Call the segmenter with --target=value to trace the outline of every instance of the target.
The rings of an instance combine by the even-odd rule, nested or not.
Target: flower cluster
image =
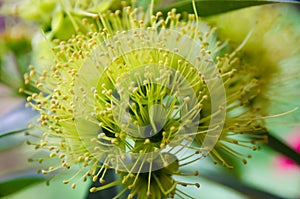
[[[123,190],[115,198],[130,190],[129,198],[136,196],[143,199],[146,194],[149,198],[184,197],[190,197],[178,189],[176,185],[194,185],[199,188],[199,184],[177,181],[173,176],[198,175],[197,171],[188,174],[182,173],[181,168],[194,163],[209,155],[213,160],[231,168],[231,164],[222,157],[224,152],[246,163],[250,156],[239,152],[235,147],[242,147],[254,150],[258,149],[257,144],[266,141],[264,122],[260,110],[250,105],[260,94],[260,85],[254,73],[241,66],[238,57],[238,49],[228,53],[223,53],[227,47],[226,43],[218,41],[216,31],[195,15],[182,16],[173,9],[165,16],[159,12],[153,15],[140,9],[124,6],[123,10],[109,11],[99,14],[92,14],[92,18],[83,18],[81,24],[86,30],[86,34],[78,33],[66,40],[55,39],[53,49],[54,59],[50,67],[30,66],[30,73],[25,75],[25,82],[36,86],[41,91],[35,94],[21,88],[21,91],[30,94],[27,105],[38,111],[40,116],[36,123],[31,124],[30,128],[36,128],[42,131],[42,135],[29,134],[38,139],[31,139],[27,144],[34,145],[36,149],[48,151],[48,157],[29,159],[41,163],[49,160],[54,164],[40,170],[44,174],[60,169],[68,170],[75,165],[79,165],[80,169],[74,175],[82,176],[83,181],[89,176],[95,181],[105,182],[104,177],[108,169],[114,169],[120,176],[116,181],[103,186],[91,188],[92,192],[122,184]],[[63,181],[65,184],[72,183],[72,187],[76,188],[76,183],[71,179]]]

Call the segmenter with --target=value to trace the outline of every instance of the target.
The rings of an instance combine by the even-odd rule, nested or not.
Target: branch
[[[267,146],[273,150],[279,153],[280,153],[285,156],[292,160],[299,166],[300,166],[300,154],[294,150],[286,144],[277,138],[275,137],[270,133],[268,133],[268,142]]]

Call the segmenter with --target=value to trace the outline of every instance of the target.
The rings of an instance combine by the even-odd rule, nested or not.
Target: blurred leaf
[[[41,182],[45,180],[45,178],[39,175],[33,174],[21,174],[19,175],[18,175],[1,180],[0,181],[0,197],[6,196],[17,192],[33,184]]]
[[[196,9],[199,16],[208,16],[222,13],[234,10],[252,6],[268,4],[275,3],[289,3],[298,4],[300,3],[299,1],[291,0],[195,0]],[[185,12],[194,13],[193,5],[192,4],[192,0],[159,0],[155,6],[155,11],[161,11],[165,14],[171,10],[172,8],[176,8],[177,12]]]
[[[4,133],[0,134],[0,153],[4,152],[11,149],[21,145],[25,142],[25,135],[22,133],[26,130],[18,130],[20,131],[16,131]]]
[[[6,132],[10,132],[17,131],[21,129],[26,129],[28,124],[32,119],[33,117],[37,115],[37,111],[33,111],[32,109],[28,108],[25,107],[25,102],[12,111],[0,117],[0,135],[6,133]]]
[[[19,88],[20,88],[23,82],[24,82],[23,78],[23,74],[20,74],[20,71],[18,66],[17,59],[16,55],[11,52],[12,51],[7,50],[6,52],[1,55],[2,57],[0,72],[0,82],[1,82],[9,87],[14,89]]]
[[[37,113],[31,109],[27,108],[26,109],[24,104],[21,105],[21,106],[15,109],[11,112],[1,117],[0,118],[0,152],[14,147],[19,145],[23,143],[25,139],[23,132],[26,131],[28,123],[29,123]]]
[[[3,139],[4,137],[12,135],[21,133],[26,131],[28,129],[23,129],[19,130],[10,132],[2,133],[0,135],[0,139]]]
[[[221,184],[230,188],[234,189],[234,190],[246,195],[250,198],[261,199],[283,199],[279,196],[275,195],[275,194],[264,191],[252,186],[244,184],[240,181],[224,173],[215,172],[207,171],[209,172],[203,171],[202,170],[201,176],[211,181]]]
[[[150,5],[152,0],[138,0],[136,3],[136,7],[142,7],[146,10],[149,6]],[[154,3],[159,2],[158,0],[154,0]]]
[[[62,181],[70,178],[81,168],[77,167],[77,168],[73,167],[72,169],[74,173],[70,174],[62,173],[57,173],[44,176],[45,181],[38,182],[19,191],[15,193],[2,197],[0,196],[1,199],[84,199],[89,189],[90,177],[85,183],[82,179],[82,175],[78,175],[73,178],[74,182],[76,182],[76,188],[74,189],[71,188],[71,185],[66,185],[62,183]],[[45,182],[50,180],[48,187]],[[102,199],[106,199],[105,195]],[[40,176],[36,174],[37,178]],[[33,170],[32,173],[36,173]]]
[[[202,167],[199,175],[195,180],[195,182],[202,182],[203,177],[204,178],[210,181],[220,185],[224,186],[242,194],[246,196],[250,199],[284,199],[281,197],[276,195],[271,192],[268,192],[264,190],[259,187],[259,188],[252,185],[246,184],[241,181],[237,178],[229,173],[230,172],[225,172],[221,170],[217,170],[213,168],[206,168]],[[183,172],[189,173],[190,172],[192,168],[183,168],[182,171]],[[194,168],[196,171],[199,167],[198,166]]]

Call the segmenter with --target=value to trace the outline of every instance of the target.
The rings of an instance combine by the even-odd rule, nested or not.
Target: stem
[[[273,150],[277,152],[282,154],[292,160],[299,166],[300,166],[300,154],[291,148],[286,144],[277,138],[273,136],[273,135],[269,133],[268,136],[268,142],[267,146]]]

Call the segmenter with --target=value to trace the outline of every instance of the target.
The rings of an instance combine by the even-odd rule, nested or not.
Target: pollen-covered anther
[[[92,187],[91,189],[90,187],[90,192],[95,193],[93,192],[97,192],[97,188],[96,187]]]
[[[26,85],[30,84],[30,78],[29,74],[24,74],[24,78],[25,84]]]
[[[29,102],[33,100],[32,96],[29,96],[25,99]]]
[[[54,158],[52,157],[56,157],[56,153],[50,153],[49,157]]]
[[[98,176],[96,175],[97,176],[93,176],[92,181],[95,182],[98,180]]]
[[[49,146],[48,150],[51,151],[55,149],[55,147],[53,146]]]
[[[54,169],[55,168],[51,166],[48,168],[48,172],[52,172]]]
[[[176,131],[176,127],[175,126],[171,126],[170,131],[171,132],[175,132]]]
[[[83,162],[84,161],[84,157],[80,156],[77,158],[78,163],[79,162]]]
[[[150,139],[147,138],[147,140],[146,138],[144,143],[146,144],[150,144],[151,143]]]
[[[71,166],[63,160],[62,161],[62,166],[66,168],[66,169],[70,169]]]
[[[43,172],[41,173],[45,175],[49,173],[48,171],[44,170],[40,171]]]
[[[71,181],[68,180],[65,180],[64,179],[63,184],[67,184]]]
[[[61,159],[65,157],[67,155],[63,154],[60,154],[59,157]]]
[[[47,142],[45,141],[41,141],[41,144],[39,144],[43,147],[47,145]]]
[[[255,151],[259,148],[257,146],[253,146],[252,149],[254,151]]]

